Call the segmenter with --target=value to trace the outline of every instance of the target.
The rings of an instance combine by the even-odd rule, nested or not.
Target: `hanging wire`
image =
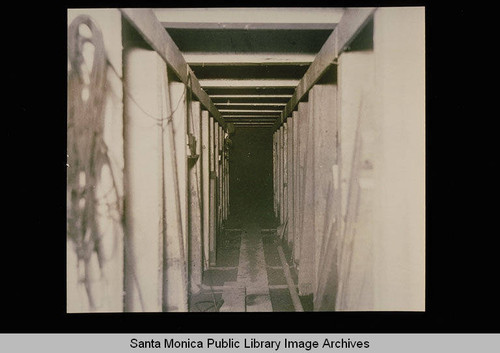
[[[122,83],[124,93],[129,97],[132,102],[148,117],[159,123],[172,120],[174,115],[180,106],[180,104],[185,96],[185,90],[179,99],[173,111],[165,117],[159,117],[152,114],[146,111],[137,101],[131,93],[127,88],[123,81],[123,79],[109,59],[110,58],[106,58],[107,64],[112,70],[112,71],[116,76]]]
[[[97,301],[93,281],[90,277],[89,267],[92,256],[96,253],[102,281],[107,282],[103,272],[104,263],[111,257],[105,255],[102,241],[104,235],[98,221],[100,214],[98,207],[102,202],[98,195],[100,181],[104,170],[108,167],[112,184],[111,190],[105,193],[105,198],[114,190],[116,207],[121,215],[121,201],[107,146],[104,140],[104,114],[107,90],[107,73],[106,57],[102,33],[90,16],[80,15],[72,21],[68,29],[68,58],[70,66],[68,74],[68,149],[67,190],[69,198],[67,216],[67,236],[75,246],[79,273],[80,262],[84,264],[83,276],[80,281],[85,285],[91,311],[97,308]],[[92,46],[94,50],[91,64],[85,60],[85,54]],[[82,35],[82,31],[86,27],[92,35]]]

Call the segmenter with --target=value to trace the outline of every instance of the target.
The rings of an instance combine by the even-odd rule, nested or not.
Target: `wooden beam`
[[[209,121],[210,119],[208,111],[204,110],[203,109],[201,117],[202,122],[201,131],[201,140],[199,143],[202,148],[201,156],[202,170],[202,179],[203,211],[203,269],[208,270],[209,248],[209,239],[210,196],[210,150]]]
[[[282,79],[284,80],[262,79],[263,80],[257,79],[240,80],[236,79],[206,79],[204,80],[199,80],[200,85],[205,88],[239,88],[237,87],[245,88],[250,87],[252,88],[275,87],[279,88],[284,87],[296,87],[300,80],[290,80]]]
[[[124,95],[124,150],[127,206],[125,210],[126,249],[125,256],[125,312],[162,312],[163,266],[164,257],[163,250],[163,237],[164,231],[162,222],[164,206],[163,199],[162,130],[158,123],[150,119],[131,99],[129,95]],[[148,93],[159,89],[158,78],[162,72],[161,67],[166,68],[161,58],[154,52],[138,48],[128,48],[123,52],[125,77],[124,84],[126,89],[134,92],[134,96],[148,112],[161,116],[161,95]],[[140,65],[145,65],[143,70]]]
[[[321,7],[302,8],[298,7],[293,8],[273,7],[266,8],[246,7],[241,8],[154,8],[153,12],[158,21],[173,24],[189,23],[196,27],[220,24],[220,28],[224,28],[231,24],[240,25],[250,25],[258,26],[273,25],[277,26],[289,24],[302,25],[327,25],[332,26],[339,23],[345,10],[343,8]]]
[[[259,66],[264,65],[310,65],[314,60],[315,54],[299,53],[290,54],[286,53],[240,53],[236,54],[232,53],[184,53],[184,57],[186,61],[191,67],[196,66],[224,66],[228,65],[235,66],[248,66],[255,65]]]
[[[202,261],[203,232],[202,193],[202,166],[201,158],[199,157],[188,165],[188,233],[188,270],[190,294],[196,294],[201,290],[203,262]],[[201,130],[202,120],[200,103],[195,101],[191,103],[191,118],[186,132],[193,134],[196,139],[196,147],[195,154],[200,156],[202,152],[201,148],[202,140]]]
[[[275,119],[279,118],[279,115],[224,115],[225,120],[226,119],[237,118],[249,118],[247,119],[256,118],[267,118],[274,121]]]
[[[241,106],[246,107],[258,107],[265,106],[267,107],[272,106],[270,107],[277,106],[284,106],[287,104],[285,103],[249,103],[251,102],[245,103],[225,103],[221,102],[219,103],[215,103],[216,106],[220,106],[237,107]],[[281,109],[277,111],[281,112]]]
[[[154,13],[151,9],[127,9],[121,8],[120,10],[125,19],[132,25],[149,45],[161,56],[168,66],[184,84],[191,84],[193,93],[201,103],[221,125],[225,127],[224,120],[207,94],[201,87],[199,82],[194,73],[184,59],[182,54],[172,39],[158,20]]]
[[[269,113],[280,114],[281,112],[281,110],[261,109],[235,109],[219,109],[220,113],[224,114],[225,113],[252,113],[250,114]]]
[[[283,111],[283,117],[288,117],[300,101],[320,78],[330,65],[334,64],[340,55],[374,14],[376,8],[349,8],[344,13],[339,23],[333,32],[328,38],[313,62],[297,86],[293,95]],[[283,122],[283,118],[277,122],[275,128],[278,128]]]
[[[222,98],[227,99],[235,98],[240,99],[251,99],[274,98],[280,99],[283,98],[290,98],[293,96],[291,95],[271,95],[273,94],[267,95],[264,94],[260,95],[238,95],[234,94],[236,95],[210,95],[211,99],[218,99]]]
[[[167,29],[190,29],[201,30],[212,29],[235,30],[333,30],[337,23],[252,23],[250,22],[246,23],[226,22],[222,23],[200,22],[161,22],[162,26]]]

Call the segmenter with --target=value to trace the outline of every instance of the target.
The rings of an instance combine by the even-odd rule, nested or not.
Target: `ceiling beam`
[[[179,28],[199,28],[203,29],[203,26],[217,25],[217,28],[230,28],[231,25],[244,26],[237,28],[250,29],[257,29],[261,26],[271,25],[282,26],[296,25],[309,26],[331,26],[339,23],[344,11],[342,8],[333,8],[329,7],[317,8],[308,7],[302,8],[297,7],[265,8],[248,7],[246,8],[162,8],[152,9],[159,22],[174,26],[181,26],[183,22],[185,26]]]
[[[223,66],[230,65],[235,66],[268,65],[310,65],[314,60],[315,54],[297,53],[242,53],[238,54],[230,53],[194,53],[184,53],[184,57],[187,63],[191,66]]]
[[[217,23],[213,22],[161,22],[165,29],[191,29],[208,30],[213,29],[236,30],[333,30],[337,23],[258,23],[248,22],[244,23],[242,22],[238,23],[232,22]]]
[[[258,110],[260,109],[239,109],[241,110],[235,109],[219,109],[219,111],[221,114],[230,113],[239,113],[237,114],[244,113],[272,113],[277,114],[277,115],[281,113],[281,110],[264,109]]]
[[[204,88],[228,88],[226,89],[235,88],[264,88],[268,87],[275,88],[279,88],[296,87],[300,80],[276,80],[270,79],[254,80],[250,79],[246,80],[242,80],[218,79],[206,79],[204,80],[199,80],[200,85]]]
[[[253,102],[235,103],[215,102],[217,103],[213,103],[217,106],[235,106],[233,107],[240,106],[250,106],[254,107],[259,106],[286,106],[286,103],[263,103]]]
[[[280,117],[280,115],[244,115],[232,114],[226,115],[225,113],[224,118],[224,119],[239,118],[267,118],[274,121],[274,120]]]
[[[291,95],[271,95],[273,94],[267,95],[239,95],[235,94],[231,95],[230,94],[226,95],[223,94],[219,95],[211,95],[210,97],[213,99],[225,98],[232,99],[230,98],[245,99],[251,99],[272,98],[276,98],[278,99],[283,98],[290,98],[293,96]]]
[[[193,93],[201,103],[221,125],[225,128],[224,120],[207,94],[201,87],[199,82],[189,66],[184,59],[182,54],[172,39],[165,30],[151,9],[127,9],[121,8],[120,11],[124,17],[137,31],[143,38],[148,45],[160,55],[167,65],[185,85],[190,81]]]
[[[275,127],[277,130],[285,118],[289,117],[299,102],[308,92],[327,70],[329,66],[335,63],[339,56],[356,36],[363,28],[371,18],[376,8],[348,8],[345,12],[341,20],[333,32],[329,37],[323,46],[313,62],[297,86],[293,95],[283,111],[282,117],[277,122]]]

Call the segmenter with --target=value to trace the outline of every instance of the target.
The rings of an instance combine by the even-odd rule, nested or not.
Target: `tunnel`
[[[119,312],[292,312],[315,311],[425,311],[425,11],[422,7],[284,8],[146,8],[68,9],[67,184],[66,191],[67,313]]]

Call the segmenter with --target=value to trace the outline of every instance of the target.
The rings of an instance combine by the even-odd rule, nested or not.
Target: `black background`
[[[163,7],[165,3],[142,2],[138,5],[128,2],[114,3],[101,1],[97,3],[67,3],[55,5],[35,5],[5,10],[3,37],[3,102],[4,108],[2,134],[4,145],[2,156],[4,219],[0,245],[0,332],[5,333],[262,333],[480,333],[499,332],[499,293],[497,287],[500,264],[498,257],[498,200],[495,193],[498,188],[498,147],[494,122],[499,115],[486,104],[495,101],[495,97],[487,97],[488,91],[493,92],[482,79],[491,80],[491,75],[480,73],[481,67],[487,67],[494,41],[483,44],[480,40],[493,31],[484,17],[488,11],[470,3],[438,7],[437,2],[313,2],[238,2],[238,6],[426,6],[427,110],[427,197],[427,255],[426,259],[427,279],[426,311],[422,313],[393,312],[297,313],[223,313],[174,313],[66,314],[66,230],[65,226],[66,138],[66,11],[68,7]],[[211,2],[210,6],[235,7],[232,3]],[[203,6],[198,3],[182,2],[178,7]]]

